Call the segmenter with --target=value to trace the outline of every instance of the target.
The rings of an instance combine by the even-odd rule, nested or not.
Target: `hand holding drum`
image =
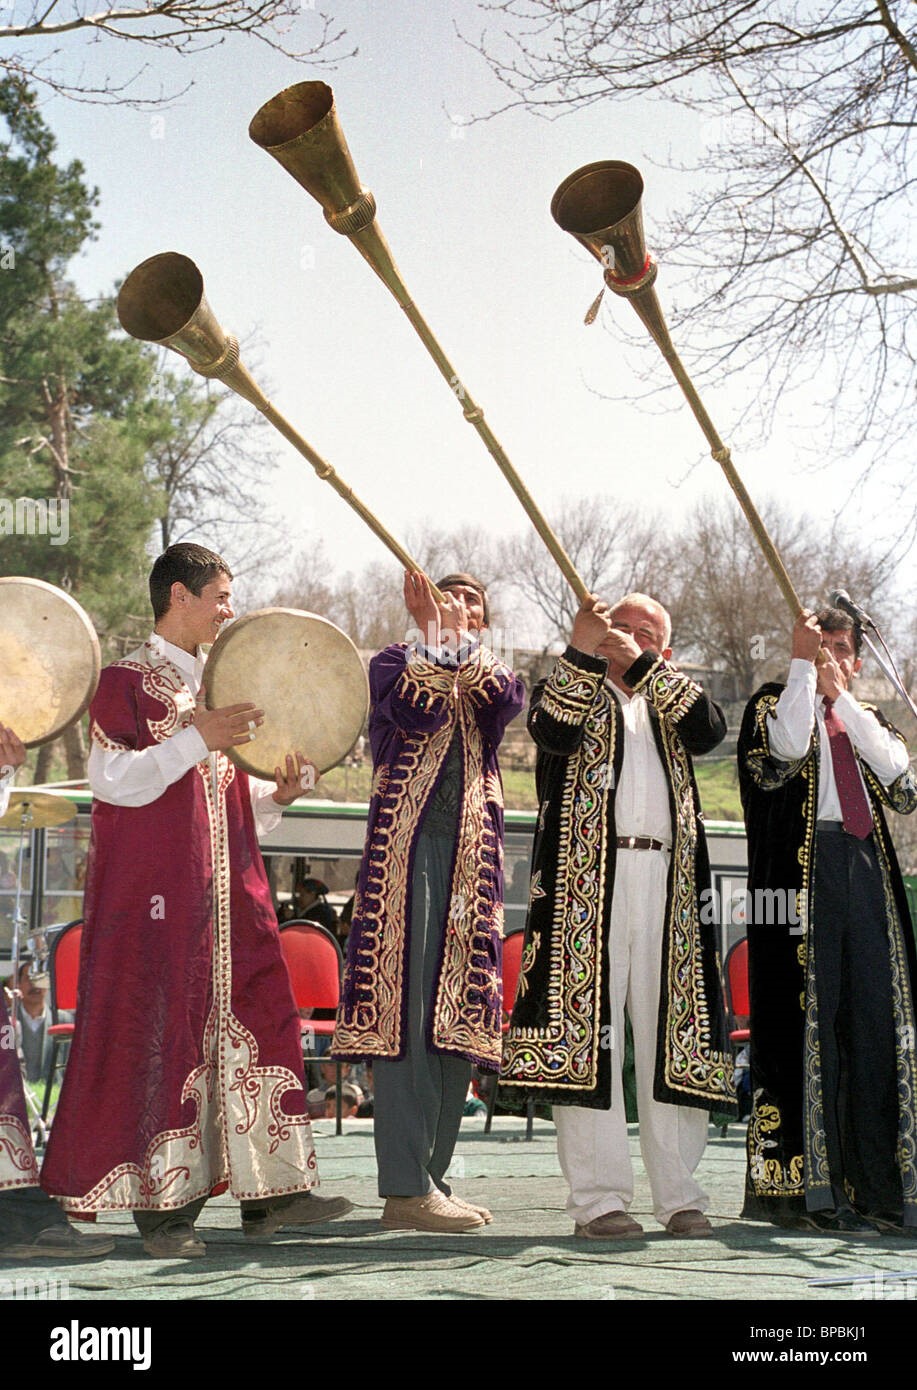
[[[193,723],[201,735],[210,751],[227,751],[232,748],[253,741],[257,730],[264,722],[264,712],[251,703],[237,703],[217,709],[209,709],[202,703],[198,703]]]
[[[24,763],[26,756],[25,747],[13,729],[0,725],[0,778],[8,771],[13,771]]]

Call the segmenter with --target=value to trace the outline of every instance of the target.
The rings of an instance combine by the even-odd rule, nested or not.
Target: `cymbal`
[[[54,794],[31,792],[27,790],[11,793],[9,808],[6,814],[0,818],[0,828],[17,830],[21,827],[24,811],[26,816],[25,828],[29,830],[49,827],[66,823],[77,816],[77,808],[75,804],[63,797]]]

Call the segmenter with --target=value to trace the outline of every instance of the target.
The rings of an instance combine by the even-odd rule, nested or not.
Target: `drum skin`
[[[264,721],[252,742],[226,750],[229,757],[245,771],[271,781],[288,753],[303,752],[322,773],[339,764],[354,746],[364,726],[369,706],[368,680],[360,655],[348,636],[328,620],[308,612],[283,608],[267,608],[250,613],[224,629],[211,649],[203,675],[208,707],[212,709],[249,701],[264,711]]]
[[[28,748],[51,741],[82,716],[95,694],[101,670],[101,654],[98,639],[88,615],[72,597],[56,586],[30,577],[0,577],[0,722],[14,730]]]

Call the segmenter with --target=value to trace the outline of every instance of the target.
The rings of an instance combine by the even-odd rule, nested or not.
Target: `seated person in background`
[[[32,959],[26,958],[21,962],[19,974],[19,997],[16,1008],[17,1040],[23,1057],[25,1079],[30,1083],[38,1083],[46,1078],[50,1065],[52,1042],[46,1031],[51,1022],[51,1015],[47,975],[32,976]],[[72,1021],[73,1014],[65,1011],[61,1016],[61,1021]],[[11,978],[7,982],[7,989],[13,984]]]
[[[342,1118],[346,1119],[358,1117],[358,1112],[364,1100],[363,1092],[359,1087],[351,1083],[345,1083],[341,1089],[341,1108]],[[333,1086],[326,1089],[324,1093],[325,1108],[324,1113],[326,1118],[334,1119],[336,1115],[337,1089]]]
[[[315,922],[330,931],[332,936],[337,937],[338,916],[331,904],[325,901],[325,896],[328,891],[328,885],[319,878],[306,878],[293,889],[293,901],[296,907],[296,921]]]
[[[487,1104],[476,1095],[473,1084],[469,1083],[468,1091],[466,1097],[463,1110],[463,1117],[468,1117],[487,1114]]]
[[[344,905],[341,911],[338,926],[338,939],[342,949],[345,949],[351,926],[356,898],[356,890],[359,884],[360,870],[358,869],[354,876],[354,892]]]

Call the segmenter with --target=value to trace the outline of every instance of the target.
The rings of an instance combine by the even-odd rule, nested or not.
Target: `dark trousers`
[[[68,1225],[62,1208],[38,1186],[6,1189],[0,1193],[0,1246],[32,1240],[44,1230]]]
[[[194,1224],[204,1207],[209,1197],[203,1196],[180,1208],[169,1210],[134,1210],[132,1214],[138,1230],[142,1236],[149,1237],[158,1229],[175,1221],[188,1221]],[[243,1217],[247,1213],[280,1208],[296,1203],[305,1193],[292,1193],[265,1199],[248,1199],[241,1201],[240,1206]]]
[[[471,1063],[463,1058],[430,1052],[427,1044],[428,1022],[433,1008],[437,968],[440,962],[449,909],[450,870],[455,843],[449,837],[420,834],[417,848],[412,888],[411,935],[409,965],[406,1055],[402,1060],[376,1059],[374,1066],[374,1135],[380,1197],[426,1196],[435,1187],[448,1193],[451,1189],[444,1176],[452,1160],[471,1076]]]
[[[842,831],[818,831],[815,868],[815,962],[826,1147],[836,1207],[855,1205],[861,1212],[902,1212],[902,1186],[895,1159],[898,1136],[898,1105],[894,1016],[883,885],[872,837],[862,841]]]

